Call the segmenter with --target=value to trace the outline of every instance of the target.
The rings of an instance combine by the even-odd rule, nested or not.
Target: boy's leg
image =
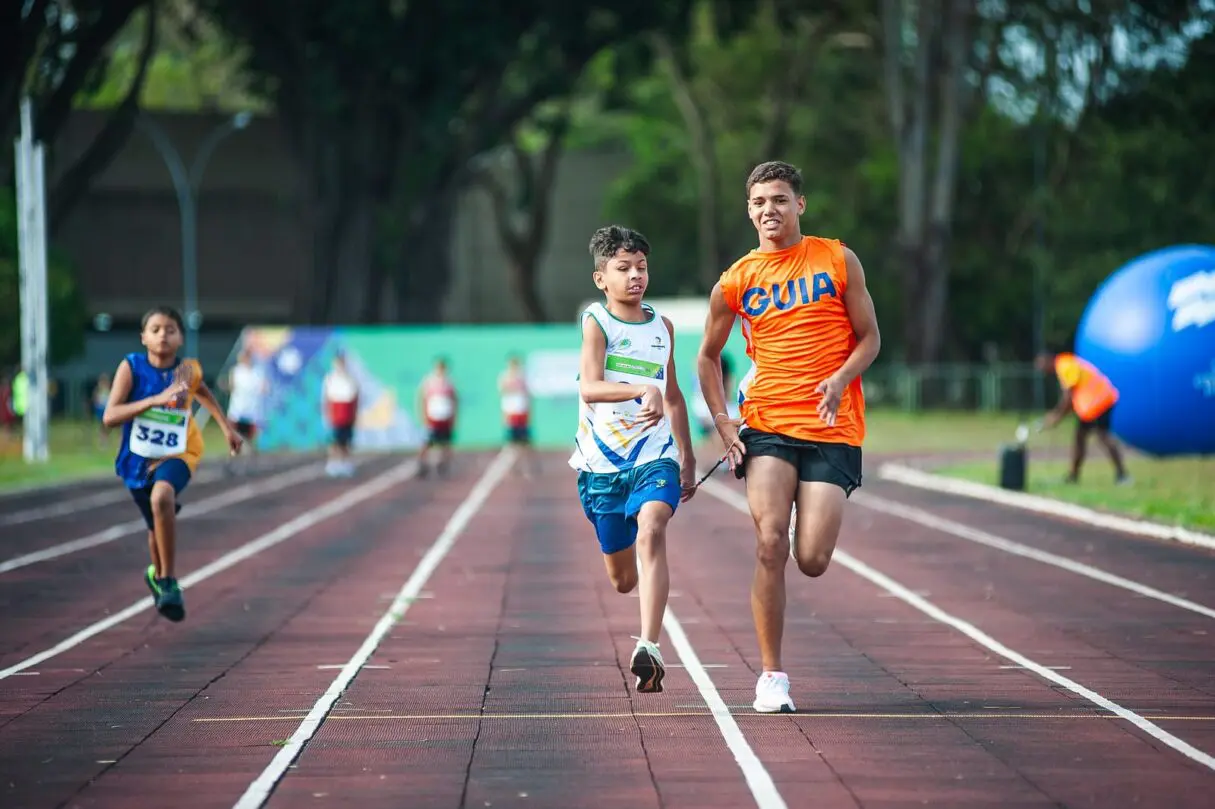
[[[637,517],[638,525],[636,546],[640,569],[639,584],[640,588],[641,638],[654,643],[658,642],[669,594],[670,580],[666,549],[666,531],[667,525],[674,512],[668,504],[660,501],[649,501],[643,505]]]
[[[577,489],[585,515],[595,528],[596,535],[603,557],[608,578],[619,593],[630,593],[638,583],[635,548],[637,526],[635,521],[627,519],[625,513],[626,507],[625,496],[620,475],[604,473],[591,473],[583,471],[578,474]]]
[[[148,531],[148,537],[149,553],[151,565],[151,572],[155,578],[160,578],[161,564],[161,559],[157,545],[156,535],[154,528]]]
[[[160,464],[153,473],[150,500],[153,518],[159,577],[157,581],[160,591],[157,602],[157,608],[165,617],[173,621],[179,621],[185,618],[184,600],[175,575],[176,515],[179,510],[177,495],[189,484],[191,473],[188,466],[181,459],[169,459]]]
[[[666,528],[680,502],[679,466],[671,460],[659,460],[634,469],[626,514],[637,523],[636,544],[639,567],[640,634],[630,662],[630,669],[637,679],[635,687],[641,693],[661,693],[665,669],[658,643],[669,596],[670,580],[666,549]]]
[[[615,589],[622,594],[627,594],[633,591],[637,586],[639,581],[636,556],[636,547],[634,543],[627,547],[613,552],[604,551],[604,562],[608,577]]]
[[[164,480],[158,480],[153,484],[150,497],[154,523],[154,535],[158,578],[174,578],[176,530],[176,493],[172,484]]]
[[[158,601],[160,593],[159,580],[160,559],[156,541],[156,536],[154,528],[154,517],[152,512],[150,495],[151,486],[141,489],[131,490],[132,497],[142,516],[148,528],[148,543],[150,564],[145,570],[143,578],[152,594],[154,605]]]
[[[636,521],[636,546],[640,567],[641,639],[653,643],[657,643],[669,594],[669,573],[666,550],[666,531],[668,523],[678,507],[680,497],[679,466],[671,460],[658,460],[639,467],[633,471],[626,513],[629,518]]]

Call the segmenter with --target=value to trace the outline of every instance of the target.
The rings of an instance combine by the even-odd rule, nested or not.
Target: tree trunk
[[[110,114],[102,129],[78,159],[59,179],[51,190],[47,206],[49,233],[53,236],[88,189],[93,179],[107,168],[125,145],[134,129],[139,110],[139,100],[156,47],[157,37],[157,4],[150,3],[146,10],[144,35],[136,74],[120,104]]]
[[[962,77],[967,65],[967,26],[972,0],[949,0],[944,23],[943,40],[944,69],[939,84],[940,92],[936,163],[930,199],[928,229],[926,235],[923,317],[926,324],[931,325],[922,332],[922,354],[929,361],[938,360],[941,355],[946,324],[949,277],[949,253],[956,188],[963,95],[965,87]]]
[[[395,286],[397,295],[397,319],[403,323],[431,324],[441,322],[443,315],[443,306],[452,275],[451,244],[455,221],[456,196],[453,182],[439,193],[418,195],[423,202],[417,203],[406,243],[410,246],[398,269]]]
[[[528,322],[537,323],[547,322],[546,309],[535,284],[536,257],[532,256],[521,261],[511,259],[509,263],[514,290]]]
[[[656,34],[653,39],[656,50],[670,82],[673,97],[689,132],[691,147],[690,159],[696,171],[698,198],[697,235],[699,275],[706,290],[712,288],[723,269],[720,264],[722,250],[720,245],[719,206],[720,171],[715,150],[715,137],[707,117],[697,100],[690,82],[680,66],[675,48],[666,34]]]

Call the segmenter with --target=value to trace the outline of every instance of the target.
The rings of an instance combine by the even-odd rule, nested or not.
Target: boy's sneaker
[[[753,704],[754,711],[765,713],[795,713],[796,709],[789,695],[789,680],[787,674],[780,672],[771,672],[765,671],[760,677],[756,686],[756,698]]]
[[[635,688],[638,693],[659,693],[663,691],[662,682],[665,675],[665,666],[660,653],[656,644],[639,638],[631,659],[630,671],[637,677]]]
[[[160,592],[156,602],[156,606],[161,615],[173,622],[181,622],[185,616],[184,597],[175,578],[165,578],[158,581]]]
[[[151,592],[154,606],[158,604],[161,593],[161,588],[155,575],[155,565],[149,565],[145,571],[144,580],[146,584]]]

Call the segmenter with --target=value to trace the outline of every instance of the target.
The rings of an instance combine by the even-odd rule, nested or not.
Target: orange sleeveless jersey
[[[842,242],[806,235],[800,243],[777,252],[749,252],[721,275],[720,286],[726,302],[742,319],[747,354],[754,363],[754,377],[746,389],[740,413],[749,427],[800,439],[861,446],[865,437],[864,400],[859,376],[843,391],[835,425],[828,426],[815,411],[821,397],[814,389],[844,364],[857,342],[843,299],[848,279]]]
[[[1072,391],[1072,407],[1078,418],[1084,421],[1094,421],[1118,401],[1119,392],[1106,376],[1090,363],[1074,354],[1062,353],[1056,357],[1055,365],[1056,373],[1062,388]]]

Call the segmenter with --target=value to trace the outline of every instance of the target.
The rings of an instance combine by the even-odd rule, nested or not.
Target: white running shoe
[[[756,698],[753,704],[754,710],[761,713],[795,713],[796,709],[789,695],[790,685],[788,677],[784,672],[773,672],[765,671],[758,680],[756,687]]]
[[[638,642],[634,650],[631,661],[630,670],[637,678],[635,688],[638,693],[659,693],[663,691],[662,682],[665,675],[665,666],[657,644],[638,638]]]

